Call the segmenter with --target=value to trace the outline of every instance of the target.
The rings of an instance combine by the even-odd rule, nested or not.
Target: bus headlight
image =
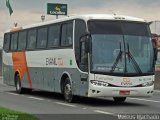
[[[143,87],[152,86],[154,83],[154,81],[149,81],[151,82],[146,82],[142,84]]]
[[[91,80],[91,82],[90,80],[91,84],[99,86],[102,86],[107,87],[109,84],[107,82],[95,80]]]

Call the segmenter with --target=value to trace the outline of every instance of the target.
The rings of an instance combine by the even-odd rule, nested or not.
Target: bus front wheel
[[[71,84],[69,79],[67,77],[64,82],[63,88],[64,86],[63,91],[64,97],[66,101],[70,103],[73,102],[73,97]]]
[[[114,102],[119,103],[123,103],[126,99],[126,97],[114,97],[113,96]]]

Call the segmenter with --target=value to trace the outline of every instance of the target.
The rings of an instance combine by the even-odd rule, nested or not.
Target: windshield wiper
[[[113,72],[115,69],[119,61],[122,57],[122,53],[123,53],[121,49],[121,41],[120,44],[120,51],[114,63],[113,62],[112,70],[111,68],[110,72]]]
[[[127,54],[130,61],[130,58],[132,62],[135,69],[136,71],[137,69],[138,73],[142,73],[142,72],[139,66],[134,58],[131,53],[129,49],[129,44],[127,42],[127,53],[125,54]]]

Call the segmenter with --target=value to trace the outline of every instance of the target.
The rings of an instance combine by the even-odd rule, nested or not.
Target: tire
[[[119,103],[124,103],[126,99],[126,97],[113,97],[114,101],[114,102]]]
[[[22,88],[19,74],[17,74],[15,78],[15,80],[16,92],[20,94],[24,93],[24,88]]]
[[[69,78],[66,78],[64,82],[63,89],[63,93],[65,101],[69,102],[70,103],[74,101],[74,97],[72,93],[72,88]]]

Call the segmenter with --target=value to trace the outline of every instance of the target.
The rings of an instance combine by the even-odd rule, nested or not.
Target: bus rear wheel
[[[20,77],[18,73],[15,78],[15,83],[16,91],[18,94],[29,93],[33,90],[31,89],[23,88],[21,85]]]
[[[16,90],[17,93],[22,94],[23,92],[23,88],[21,87],[21,83],[19,74],[17,74],[15,78],[15,82]]]
[[[72,93],[72,89],[71,84],[69,78],[66,78],[64,82],[63,89],[64,99],[68,102],[70,103],[74,101],[73,100],[74,97]]]
[[[126,98],[127,97],[113,97],[114,101],[114,102],[118,103],[122,103],[125,102]]]

